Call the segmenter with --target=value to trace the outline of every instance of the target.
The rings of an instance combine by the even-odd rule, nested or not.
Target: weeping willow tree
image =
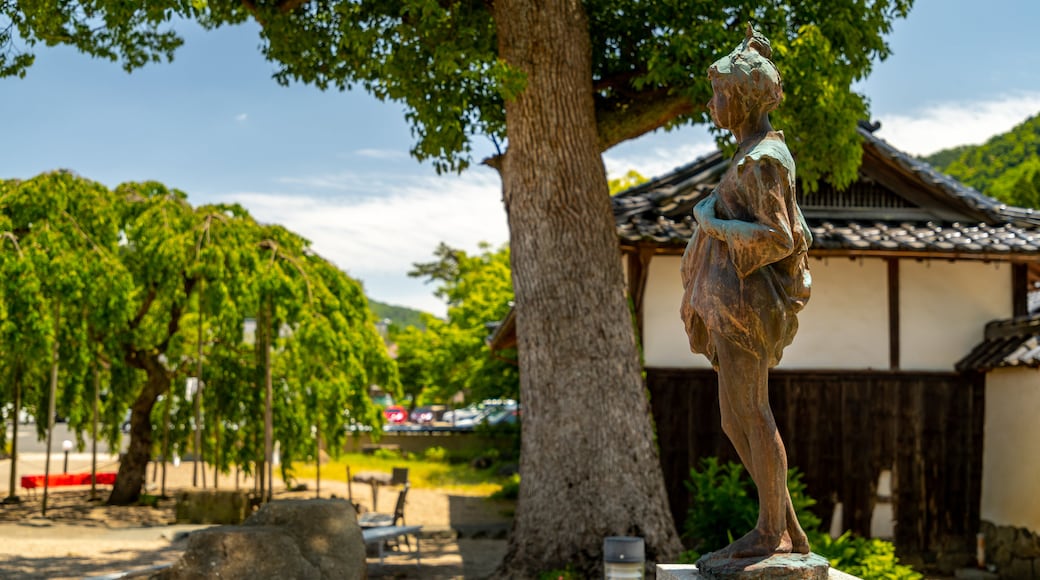
[[[99,377],[116,354],[115,332],[128,315],[130,280],[115,254],[120,238],[117,201],[106,187],[65,172],[52,172],[24,181],[9,181],[0,186],[0,210],[6,222],[5,249],[0,254],[5,283],[0,295],[5,311],[0,349],[4,363],[0,366],[10,388],[3,394],[17,414],[24,408],[36,417],[38,436],[49,436],[56,413],[68,418],[69,425],[77,434],[77,443],[82,449],[84,432],[92,431],[96,421],[94,401],[99,398]]]
[[[66,172],[54,172],[28,180],[0,182],[0,272],[4,273],[0,294],[0,403],[13,403],[42,420],[51,408],[67,418],[80,443],[93,426],[95,402],[103,396],[104,435],[113,447],[119,444],[119,419],[130,410],[130,438],[108,503],[123,505],[138,502],[150,458],[173,449],[189,449],[193,422],[203,417],[210,448],[230,450],[219,457],[210,453],[219,470],[257,465],[266,432],[279,443],[286,461],[314,455],[310,425],[319,425],[332,449],[340,448],[348,420],[377,425],[378,414],[366,395],[372,382],[398,388],[396,368],[377,333],[360,284],[311,251],[308,241],[282,227],[257,224],[242,207],[217,205],[192,208],[184,193],[153,182],[124,184],[113,190]],[[264,364],[260,349],[244,344],[243,321],[252,316],[269,339],[270,364]],[[178,387],[186,377],[201,374],[204,396],[198,414]],[[261,394],[259,370],[272,368],[270,405]],[[164,447],[154,433],[170,418]],[[272,419],[270,431],[258,420],[269,407]],[[49,422],[37,421],[41,436]]]

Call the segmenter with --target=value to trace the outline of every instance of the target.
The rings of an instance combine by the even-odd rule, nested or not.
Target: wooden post
[[[265,385],[264,434],[264,442],[267,486],[266,501],[271,501],[273,489],[273,391],[271,361],[272,314],[269,299],[268,300],[265,309],[263,334],[264,338],[264,381]]]
[[[13,388],[14,394],[14,409],[12,421],[13,433],[11,444],[11,463],[9,477],[9,494],[3,503],[12,504],[19,503],[20,499],[15,495],[17,476],[17,471],[16,466],[18,458],[17,441],[18,443],[18,431],[21,399],[20,394],[20,364],[16,363]]]
[[[167,467],[170,461],[169,450],[169,430],[173,392],[171,387],[166,394],[166,404],[163,428],[163,461],[162,466],[161,497],[166,498]]]
[[[97,361],[95,361],[94,370],[94,394],[93,403],[91,460],[91,485],[90,500],[95,501],[98,499],[96,482],[97,468],[97,438],[99,407],[100,371]]]
[[[200,277],[199,284],[198,306],[199,304],[198,323],[197,366],[195,388],[193,395],[194,419],[193,487],[198,487],[199,461],[202,453],[201,434],[201,409],[203,358],[203,300],[202,296],[203,282]],[[202,486],[205,490],[205,476],[203,472]]]
[[[56,393],[58,373],[59,347],[58,337],[59,329],[60,304],[54,303],[54,340],[52,352],[52,364],[49,391],[47,444],[45,464],[44,487],[42,503],[42,515],[46,516],[48,500],[51,450],[56,409]]]

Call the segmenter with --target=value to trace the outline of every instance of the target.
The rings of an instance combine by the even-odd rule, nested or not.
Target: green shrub
[[[730,462],[721,466],[716,457],[702,459],[700,471],[692,468],[690,480],[685,485],[692,495],[691,503],[684,529],[686,537],[696,542],[695,547],[702,553],[718,550],[756,526],[758,513],[757,490],[741,464]],[[808,509],[817,502],[805,494],[805,486],[797,469],[788,470],[788,486],[797,516],[804,529],[816,529],[821,521]]]
[[[501,487],[498,491],[492,493],[491,496],[494,499],[501,499],[514,500],[518,499],[519,492],[520,478],[520,474],[513,474]]]
[[[691,469],[691,478],[686,484],[692,495],[692,505],[685,524],[684,536],[698,542],[696,551],[683,552],[680,563],[693,563],[703,553],[719,549],[756,525],[758,507],[755,487],[741,465],[731,462],[720,466],[716,458],[707,458],[701,461],[701,470]],[[805,493],[805,486],[796,468],[788,471],[788,486],[797,517],[809,537],[813,551],[828,559],[832,567],[865,580],[920,580],[923,576],[908,566],[899,564],[892,544],[882,540],[857,537],[848,532],[835,539],[820,531],[821,520],[808,509],[817,502]]]
[[[847,532],[835,539],[826,534],[816,532],[811,535],[811,544],[814,552],[828,559],[832,567],[865,580],[920,580],[923,576],[908,566],[899,564],[892,544],[883,540],[859,537]]]
[[[401,454],[398,452],[390,449],[382,448],[378,448],[373,451],[373,456],[380,459],[390,460],[401,459]]]
[[[434,446],[426,449],[423,453],[423,458],[428,461],[437,462],[443,462],[447,460],[448,456],[448,452],[444,447]]]

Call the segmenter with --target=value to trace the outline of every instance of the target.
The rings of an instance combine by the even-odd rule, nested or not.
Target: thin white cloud
[[[384,193],[363,198],[245,192],[228,195],[226,200],[241,203],[260,222],[279,223],[311,240],[315,251],[363,282],[369,295],[378,300],[432,310],[430,306],[439,304],[432,296],[432,288],[405,276],[413,264],[432,260],[434,250],[440,242],[469,251],[475,251],[480,242],[485,241],[497,246],[508,241],[508,230],[501,198],[500,182],[491,171],[469,173],[460,177],[402,178]]]
[[[604,161],[609,178],[621,177],[632,169],[648,178],[660,176],[716,150],[716,144],[704,127],[689,127],[671,132],[657,132],[620,145],[604,153]]]
[[[990,137],[1009,130],[1040,111],[1040,93],[1025,93],[1011,96],[998,96],[991,100],[975,102],[941,102],[908,114],[875,114],[875,118],[882,123],[877,135],[905,152],[917,155],[924,155],[959,145],[984,143]]]
[[[241,123],[246,121],[248,118],[248,114],[246,113],[241,113],[235,116],[235,120]]]
[[[375,149],[365,148],[354,151],[354,154],[358,156],[375,159],[390,160],[408,159],[409,157],[408,153],[400,150],[380,149]]]
[[[347,192],[361,192],[367,189],[372,189],[376,184],[370,176],[363,176],[357,173],[349,171],[340,172],[300,177],[286,177],[278,178],[277,182],[285,185],[298,186],[305,189]]]

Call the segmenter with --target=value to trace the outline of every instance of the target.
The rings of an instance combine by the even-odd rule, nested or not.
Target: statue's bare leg
[[[787,502],[786,516],[787,522],[787,528],[785,536],[790,543],[790,547],[789,551],[802,554],[806,554],[810,553],[810,545],[806,534],[798,521],[788,489],[786,498]]]
[[[790,551],[801,538],[792,536],[788,523],[789,498],[786,486],[786,454],[768,403],[767,376],[768,369],[766,357],[749,352],[730,342],[716,333],[713,338],[718,353],[720,400],[723,428],[737,449],[758,489],[760,509],[758,523],[753,530],[724,549],[723,554],[733,557],[765,556],[781,550]]]
[[[806,554],[810,552],[810,548],[807,536],[801,527],[791,501],[789,490],[785,486],[786,513],[787,527],[775,552],[788,553],[792,552]],[[748,470],[753,480],[757,482],[758,475],[751,472],[750,448],[746,437],[740,435],[740,431],[732,428],[726,431],[742,462]],[[736,410],[732,409],[732,402],[723,389],[719,391],[720,408],[724,417],[732,417],[736,416]]]

